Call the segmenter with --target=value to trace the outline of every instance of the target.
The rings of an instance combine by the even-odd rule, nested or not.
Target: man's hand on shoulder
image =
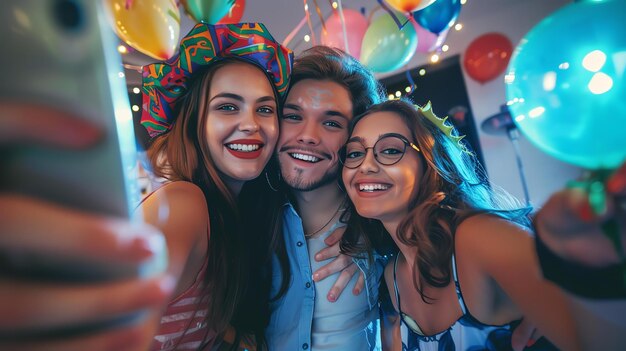
[[[340,242],[346,228],[346,226],[338,228],[325,239],[326,247],[315,254],[315,260],[319,262],[329,259],[334,258],[331,262],[325,265],[313,273],[313,280],[317,282],[322,280],[337,272],[341,272],[337,278],[335,283],[327,294],[328,301],[335,302],[343,292],[354,275],[358,271],[359,277],[352,291],[354,295],[360,294],[364,287],[364,277],[362,272],[358,269],[357,265],[353,262],[351,257],[340,252]]]

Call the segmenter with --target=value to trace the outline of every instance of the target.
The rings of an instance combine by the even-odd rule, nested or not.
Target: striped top
[[[208,296],[203,296],[203,281],[208,263],[208,255],[207,255],[202,266],[197,275],[192,285],[169,303],[161,318],[160,325],[154,338],[150,351],[199,350],[210,350],[216,342],[216,334],[214,330],[209,330],[205,322],[205,318],[207,311],[207,304]],[[210,226],[207,232],[207,238],[210,238]],[[154,193],[154,191],[142,200],[142,202]]]
[[[207,296],[202,297],[202,283],[207,264],[206,260],[194,282],[189,288],[169,303],[161,318],[160,325],[150,350],[210,350],[215,342],[215,332],[208,330],[207,326],[204,320],[207,312]]]

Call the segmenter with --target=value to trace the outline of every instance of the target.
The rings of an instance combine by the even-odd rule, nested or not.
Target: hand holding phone
[[[130,220],[137,201],[135,149],[131,115],[114,38],[99,9],[101,1],[31,0],[6,0],[0,16],[0,42],[4,43],[0,60],[0,297],[0,349],[57,350],[106,350],[146,343],[140,337],[143,327],[138,312],[150,309],[158,311],[175,286],[169,278],[154,273],[164,271],[166,248],[162,233]]]
[[[77,210],[130,220],[140,199],[136,158],[137,154],[131,113],[121,59],[117,50],[117,41],[106,19],[101,1],[83,0],[7,0],[0,15],[0,40],[3,44],[3,53],[0,57],[0,100],[45,111],[46,106],[53,110],[66,111],[92,125],[103,134],[98,142],[87,147],[75,149],[49,147],[38,143],[21,143],[2,149],[0,153],[0,193],[27,195]],[[162,270],[165,263],[165,253],[156,261],[140,269],[117,262],[102,264],[85,264],[51,255],[28,256],[29,252],[24,252],[22,261],[29,264],[15,266],[3,271],[36,279],[84,281],[97,281],[115,278],[140,276]],[[28,123],[39,130],[53,119],[42,116],[41,121],[19,119],[19,114],[12,115],[5,107],[5,120],[9,123]],[[50,128],[50,133],[58,133],[64,128]],[[90,234],[85,233],[87,243]]]

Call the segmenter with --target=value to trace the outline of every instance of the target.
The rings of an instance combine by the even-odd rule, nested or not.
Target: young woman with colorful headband
[[[268,266],[273,238],[272,214],[258,205],[267,186],[264,177],[256,185],[254,180],[261,175],[273,153],[278,136],[278,116],[289,81],[292,61],[292,53],[277,43],[262,24],[211,25],[199,23],[181,40],[179,56],[167,63],[155,63],[143,68],[143,112],[141,122],[153,139],[147,151],[154,174],[168,180],[165,184],[147,197],[140,206],[147,220],[165,234],[169,251],[169,273],[179,278],[173,299],[164,310],[151,350],[195,349],[208,350],[222,342],[236,348],[256,349],[257,340],[263,340],[263,332],[268,318],[267,301],[270,279],[264,270]]]
[[[364,252],[391,239],[399,251],[386,267],[384,275],[389,295],[382,305],[386,315],[381,322],[384,326],[383,343],[390,350],[427,350],[436,349],[479,350],[509,348],[512,324],[525,316],[549,339],[564,350],[576,350],[578,346],[571,315],[562,291],[542,280],[529,227],[529,209],[518,206],[507,197],[496,192],[473,155],[460,141],[453,129],[432,112],[430,103],[420,109],[405,101],[388,101],[373,107],[353,120],[351,136],[342,154],[344,167],[342,177],[357,214],[351,217],[349,226],[357,229],[345,234],[342,246],[348,252]],[[553,349],[552,345],[542,340],[534,347]],[[366,233],[361,239],[357,233]]]

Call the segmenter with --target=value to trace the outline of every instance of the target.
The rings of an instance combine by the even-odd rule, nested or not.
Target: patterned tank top
[[[398,254],[394,262],[393,273],[395,295],[401,322],[402,351],[448,351],[461,350],[484,351],[511,350],[511,339],[512,331],[519,321],[499,326],[488,325],[479,321],[469,313],[461,292],[454,255],[452,257],[453,276],[458,300],[462,311],[462,316],[452,325],[447,329],[437,334],[428,336],[424,334],[414,319],[402,312],[396,278],[396,271]],[[559,351],[543,337],[531,347],[524,350],[536,350]],[[392,305],[385,308],[393,308]]]

